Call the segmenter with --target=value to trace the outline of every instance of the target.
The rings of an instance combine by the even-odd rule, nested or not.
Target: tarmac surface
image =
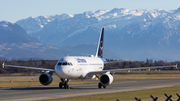
[[[67,90],[63,89],[59,89],[58,86],[49,86],[35,87],[17,88],[8,88],[0,89],[0,100],[22,101],[27,101],[42,100],[49,99],[62,98],[78,96],[91,95],[103,94],[108,93],[122,92],[127,91],[131,91],[140,90],[157,88],[168,87],[176,86],[180,85],[180,79],[158,79],[154,80],[126,80],[119,82],[113,83],[105,89],[98,89],[98,85],[97,84],[93,84],[75,85],[70,85],[71,89]]]

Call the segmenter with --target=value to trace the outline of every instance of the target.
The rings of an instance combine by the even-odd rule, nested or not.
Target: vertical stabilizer
[[[97,48],[96,57],[98,57],[102,58],[103,56],[103,42],[104,32],[104,28],[102,28],[101,31],[99,39],[98,47]]]

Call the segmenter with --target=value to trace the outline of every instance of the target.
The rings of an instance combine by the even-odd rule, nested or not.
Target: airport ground
[[[178,99],[178,98],[175,94],[180,92],[180,72],[178,71],[150,71],[148,72],[143,71],[139,72],[134,72],[128,73],[123,72],[114,75],[115,80],[114,80],[113,84],[108,87],[107,89],[103,89],[99,90],[97,87],[97,83],[100,81],[92,80],[87,80],[83,81],[79,80],[72,80],[70,83],[72,89],[68,90],[60,89],[58,89],[59,78],[55,75],[54,80],[51,85],[45,87],[40,84],[38,80],[38,76],[13,76],[1,76],[0,79],[0,96],[4,96],[0,98],[0,100],[43,100],[47,99],[49,100],[55,98],[59,98],[51,101],[55,101],[59,100],[64,101],[93,101],[91,100],[98,101],[116,101],[114,100],[118,99],[121,101],[135,101],[134,97],[140,98],[144,101],[152,101],[152,100],[149,95],[153,95],[154,97],[158,97],[158,101],[162,101],[162,99],[165,100],[164,92],[165,93],[169,95],[173,95],[173,101]],[[12,96],[8,98],[10,99],[6,99],[7,96]],[[38,96],[39,93],[43,93],[42,94]],[[13,93],[17,93],[14,96]],[[32,99],[27,99],[31,97]],[[13,82],[9,82],[12,81],[13,79]]]
[[[168,98],[163,94],[167,93],[169,97],[171,94],[172,96],[172,98],[170,98],[174,101],[178,101],[176,100],[179,99],[177,95],[175,94],[180,93],[180,86],[175,86],[173,87],[167,87],[159,88],[149,89],[141,90],[131,91],[127,91],[114,93],[102,94],[94,95],[82,96],[74,97],[62,98],[56,99],[40,100],[43,101],[116,101],[117,99],[121,101],[136,101],[135,98],[136,97],[142,101],[153,101],[151,97],[150,96],[151,94],[154,98],[157,97],[158,97],[158,100],[156,101],[166,101],[164,100]]]

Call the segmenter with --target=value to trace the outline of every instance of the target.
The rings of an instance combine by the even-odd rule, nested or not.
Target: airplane
[[[98,83],[98,87],[99,89],[103,87],[104,88],[105,88],[113,82],[113,74],[118,71],[126,71],[133,70],[150,69],[161,68],[172,67],[176,67],[177,69],[177,65],[165,66],[144,67],[132,68],[118,69],[104,70],[104,65],[108,63],[112,63],[113,62],[108,62],[103,59],[103,46],[104,32],[104,28],[102,28],[100,34],[96,55],[84,56],[66,56],[60,59],[55,66],[55,69],[50,69],[31,67],[22,66],[8,65],[2,64],[3,68],[5,67],[3,66],[12,67],[28,69],[31,69],[44,71],[46,71],[39,76],[39,80],[42,85],[49,85],[53,80],[52,72],[53,73],[55,72],[58,77],[59,77],[61,81],[59,84],[59,88],[69,89],[70,88],[68,83],[69,83],[70,80],[75,79],[89,79],[98,78],[100,82]]]

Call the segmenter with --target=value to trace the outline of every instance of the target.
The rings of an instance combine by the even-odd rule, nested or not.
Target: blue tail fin
[[[102,28],[101,31],[99,39],[98,47],[97,48],[96,57],[98,57],[102,58],[103,56],[103,42],[104,32],[104,28]]]

